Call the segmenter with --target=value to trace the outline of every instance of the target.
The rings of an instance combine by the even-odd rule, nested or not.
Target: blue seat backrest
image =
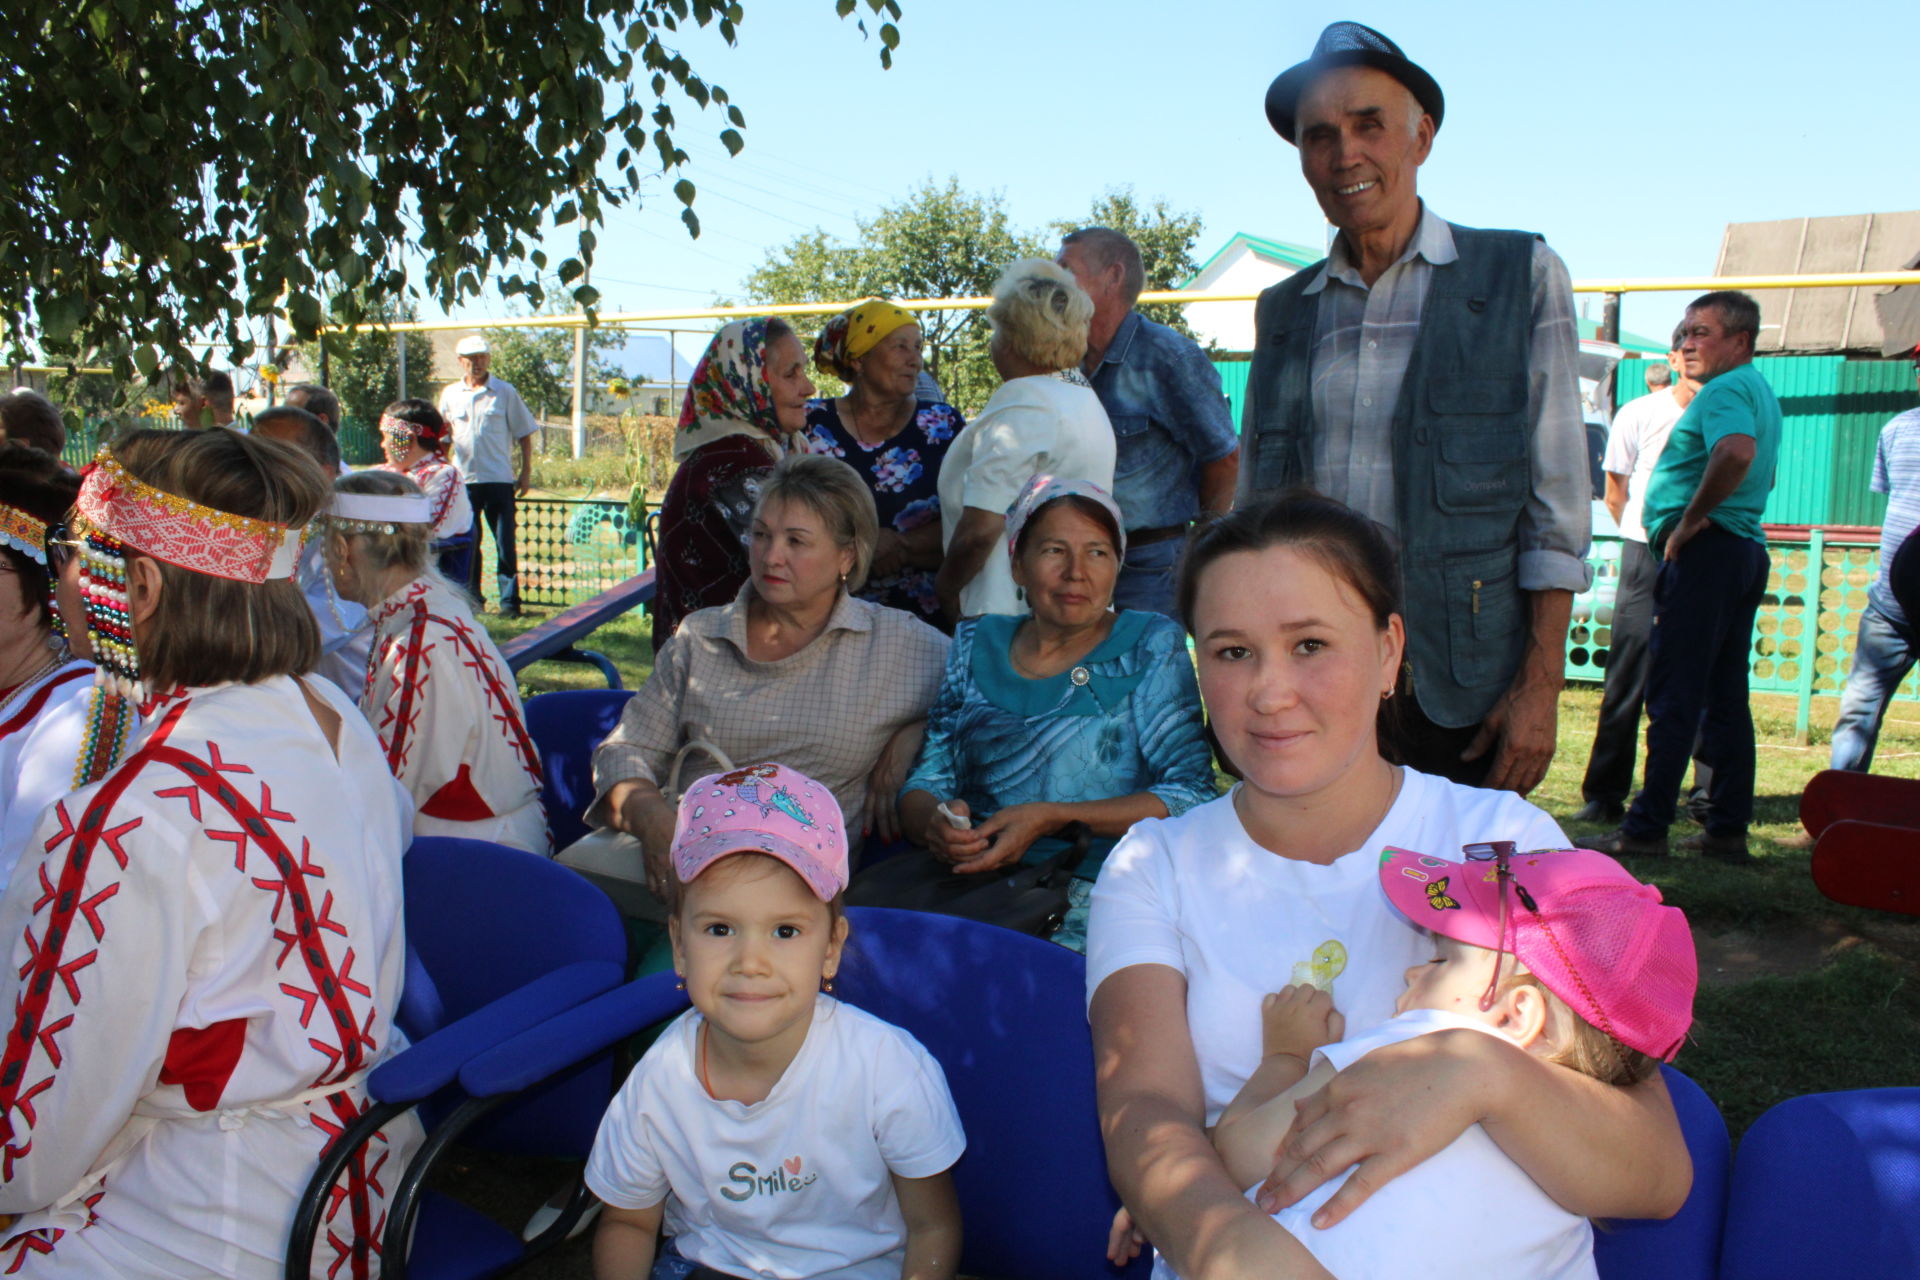
[[[1668,1065],[1662,1070],[1692,1158],[1693,1184],[1687,1200],[1675,1217],[1665,1220],[1625,1220],[1595,1226],[1595,1260],[1601,1280],[1714,1280],[1719,1271],[1723,1225],[1729,1186],[1731,1151],[1728,1129],[1717,1107],[1691,1079]]]
[[[835,994],[914,1035],[942,1065],[966,1130],[968,1147],[954,1173],[966,1223],[961,1272],[1010,1280],[1060,1280],[1147,1274],[1144,1257],[1122,1274],[1104,1261],[1107,1232],[1118,1201],[1107,1180],[1096,1107],[1091,1039],[1085,1011],[1084,959],[1062,947],[1002,928],[953,917],[878,908],[851,908],[851,937]]]
[[[1865,1280],[1920,1275],[1920,1088],[1903,1087],[1805,1095],[1780,1103],[1761,1116],[1742,1138],[1734,1167],[1721,1275],[1726,1280],[1769,1280],[1818,1276]]]
[[[417,837],[403,860],[410,985],[400,1004],[403,1028],[416,1039],[559,967],[580,961],[609,961],[625,968],[628,938],[618,913],[605,894],[567,867],[531,853],[481,841],[444,837]],[[610,1062],[600,1060],[576,1070],[572,1082],[546,1088],[535,1101],[518,1103],[468,1136],[472,1143],[527,1153],[584,1156],[599,1115],[610,1099]],[[428,1120],[437,1120],[439,1108],[428,1108]]]
[[[582,816],[594,795],[591,773],[591,755],[616,725],[633,690],[592,689],[549,692],[527,699],[524,708],[528,733],[538,748],[544,776],[542,797],[556,851],[585,836],[587,829]]]

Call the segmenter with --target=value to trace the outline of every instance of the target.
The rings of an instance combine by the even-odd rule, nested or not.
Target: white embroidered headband
[[[362,532],[394,532],[393,526],[403,524],[430,524],[433,518],[431,504],[424,495],[384,495],[335,492],[325,512],[331,522]]]

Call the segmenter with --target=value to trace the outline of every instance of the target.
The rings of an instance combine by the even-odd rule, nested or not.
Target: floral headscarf
[[[1079,496],[1093,501],[1108,512],[1119,535],[1118,555],[1124,557],[1126,545],[1123,519],[1115,501],[1107,490],[1090,481],[1056,477],[1045,473],[1032,477],[1008,509],[1006,520],[1006,531],[1009,556],[1013,557],[1022,532],[1041,508],[1058,499],[1071,496]]]
[[[850,384],[858,377],[851,363],[864,356],[895,330],[919,323],[913,314],[884,299],[870,298],[830,320],[817,337],[814,348],[816,366]]]
[[[734,435],[750,435],[767,439],[777,447],[783,446],[787,433],[781,428],[766,378],[765,364],[768,341],[768,320],[756,318],[729,323],[715,335],[693,374],[678,423],[674,447],[674,460],[680,461],[705,444]]]

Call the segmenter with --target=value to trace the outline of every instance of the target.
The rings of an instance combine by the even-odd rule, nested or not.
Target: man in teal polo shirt
[[[1751,363],[1760,320],[1759,306],[1745,293],[1721,291],[1700,296],[1687,309],[1680,352],[1686,376],[1703,385],[1673,429],[1647,490],[1643,519],[1658,567],[1647,701],[1647,755],[1641,791],[1618,829],[1589,841],[1590,847],[1612,854],[1664,856],[1681,784],[1698,729],[1701,759],[1713,768],[1704,834],[1681,845],[1719,859],[1745,862],[1755,774],[1755,741],[1748,695],[1748,669],[1753,623],[1768,580],[1769,562],[1761,519],[1773,481],[1783,419],[1777,398]]]

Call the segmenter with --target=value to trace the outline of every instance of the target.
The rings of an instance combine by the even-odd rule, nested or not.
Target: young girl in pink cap
[[[1264,1060],[1220,1118],[1212,1138],[1230,1174],[1263,1200],[1274,1152],[1293,1123],[1296,1103],[1373,1050],[1458,1026],[1503,1036],[1530,1053],[1616,1086],[1635,1085],[1676,1054],[1690,1025],[1698,967],[1685,915],[1607,856],[1587,849],[1517,853],[1511,843],[1467,845],[1461,862],[1390,848],[1380,858],[1379,881],[1395,908],[1433,938],[1432,960],[1411,966],[1393,1018],[1349,1037],[1328,993],[1314,985],[1288,986],[1263,1001]],[[1334,1181],[1274,1216],[1334,1276],[1420,1274],[1428,1278],[1514,1276],[1583,1280],[1596,1276],[1589,1221],[1560,1207],[1475,1123],[1442,1151],[1383,1187],[1346,1219],[1324,1230],[1313,1227],[1312,1216],[1338,1186]],[[1114,1254],[1124,1258],[1137,1247],[1124,1211],[1115,1222]]]
[[[587,1169],[586,1183],[608,1206],[593,1246],[598,1280],[706,1280],[711,1277],[779,1276],[784,1280],[943,1280],[956,1272],[961,1218],[948,1172],[966,1143],[940,1066],[909,1034],[829,995],[848,932],[840,901],[849,873],[843,814],[827,787],[779,764],[760,764],[700,779],[681,797],[671,851],[670,927],[675,965],[694,1007],[668,1027],[629,1077],[602,1123]],[[655,1250],[663,1222],[668,1240]]]

